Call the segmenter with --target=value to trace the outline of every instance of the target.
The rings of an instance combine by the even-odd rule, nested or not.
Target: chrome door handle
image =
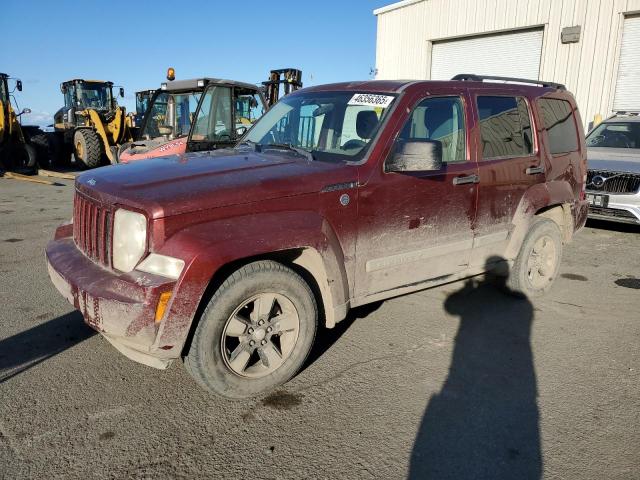
[[[456,185],[470,184],[475,183],[479,183],[480,180],[478,175],[468,175],[470,176],[465,176],[457,177],[453,178],[453,184]]]
[[[543,173],[545,172],[545,170],[543,166],[538,166],[540,167],[528,167],[525,171],[526,174],[531,175]]]

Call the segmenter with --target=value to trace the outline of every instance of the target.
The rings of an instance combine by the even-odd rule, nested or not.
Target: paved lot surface
[[[476,478],[623,479],[640,478],[640,229],[599,224],[585,228],[565,251],[562,272],[554,290],[540,301],[515,300],[482,283],[458,283],[388,301],[373,308],[357,311],[335,329],[323,335],[309,365],[294,380],[269,397],[233,402],[213,397],[199,389],[178,363],[164,373],[129,361],[87,327],[49,283],[42,252],[56,225],[71,217],[72,182],[53,187],[0,179],[0,478],[350,478]]]

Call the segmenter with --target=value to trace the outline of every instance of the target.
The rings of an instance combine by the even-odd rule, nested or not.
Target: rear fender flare
[[[505,254],[508,260],[514,260],[519,252],[522,243],[536,215],[542,215],[550,218],[558,223],[562,218],[564,223],[558,224],[563,234],[563,240],[567,241],[571,239],[572,228],[566,228],[568,222],[572,222],[571,207],[575,202],[572,186],[566,181],[559,180],[534,185],[528,189],[522,197],[514,215],[513,222],[514,227]],[[559,207],[563,213],[557,214],[551,207]]]

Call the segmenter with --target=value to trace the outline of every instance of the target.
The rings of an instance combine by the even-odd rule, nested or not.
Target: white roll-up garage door
[[[640,110],[640,16],[625,18],[623,29],[623,34],[617,78],[614,102],[614,111],[636,111]]]
[[[461,39],[434,42],[432,49],[431,80],[449,80],[454,76],[461,73],[504,76],[539,80],[540,63],[543,35],[543,29],[532,30],[486,35]]]

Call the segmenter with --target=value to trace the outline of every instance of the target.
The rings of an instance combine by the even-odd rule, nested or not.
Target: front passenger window
[[[437,141],[442,144],[442,163],[466,162],[464,118],[464,112],[462,102],[459,97],[438,97],[424,100],[415,108],[400,134],[399,141],[413,141],[428,140]]]

